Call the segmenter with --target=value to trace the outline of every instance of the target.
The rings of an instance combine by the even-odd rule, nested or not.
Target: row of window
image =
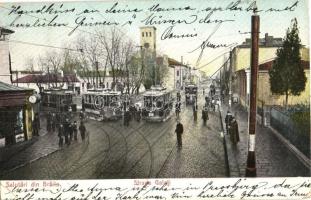
[[[152,36],[151,32],[142,32],[142,37],[149,37],[147,36],[151,37]],[[148,35],[148,33],[149,33],[149,34]]]

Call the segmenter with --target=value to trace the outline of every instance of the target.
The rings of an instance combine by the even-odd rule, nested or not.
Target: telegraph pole
[[[251,41],[252,39],[251,48],[251,86],[250,90],[249,121],[249,136],[248,151],[247,164],[245,177],[256,177],[256,168],[255,147],[255,143],[256,121],[256,108],[257,110],[256,103],[257,98],[256,94],[257,86],[258,66],[258,62],[259,48],[258,46],[260,26],[259,23],[260,23],[259,16],[258,16],[255,11],[253,16],[252,14],[252,20]]]

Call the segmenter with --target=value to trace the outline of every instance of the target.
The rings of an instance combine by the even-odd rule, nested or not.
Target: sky
[[[87,22],[103,21],[118,22],[117,28],[123,33],[124,37],[130,39],[139,46],[140,40],[140,36],[139,27],[146,25],[144,19],[151,15],[160,20],[179,20],[183,22],[175,24],[165,23],[153,25],[157,28],[157,53],[163,54],[180,61],[182,56],[184,62],[189,64],[193,67],[199,68],[209,74],[214,73],[222,64],[228,55],[229,47],[209,48],[203,49],[201,59],[198,60],[201,50],[200,46],[205,41],[211,44],[228,46],[241,44],[246,38],[250,38],[251,20],[252,11],[244,11],[254,1],[248,0],[237,1],[231,0],[161,0],[157,1],[141,0],[132,1],[76,2],[59,2],[55,3],[54,8],[58,8],[63,4],[60,10],[69,9],[75,9],[73,13],[58,14],[56,21],[60,23],[65,23],[69,25],[58,27],[23,28],[11,26],[10,25],[19,14],[9,14],[12,10],[12,6],[21,6],[20,10],[27,11],[41,9],[44,5],[48,6],[52,3],[43,2],[29,3],[30,2],[0,3],[0,26],[16,31],[10,37],[10,48],[13,70],[22,70],[26,69],[26,62],[29,57],[35,58],[48,52],[55,51],[63,51],[61,49],[46,47],[40,47],[32,45],[18,43],[12,41],[19,41],[61,47],[68,45],[74,46],[74,41],[79,37],[93,35],[100,29],[108,30],[109,26],[93,27],[78,27],[72,35],[68,35],[71,30],[77,25],[75,21],[85,17]],[[258,9],[263,11],[258,13],[260,17],[260,38],[264,37],[265,33],[277,37],[284,38],[287,29],[290,25],[293,18],[297,18],[300,32],[300,37],[303,45],[309,46],[309,31],[308,0],[280,0],[276,1],[266,0],[257,0],[256,2]],[[24,14],[14,23],[32,23],[37,20],[44,22],[43,18],[50,21],[56,14],[33,14]],[[175,38],[162,40],[161,36],[169,26],[173,26],[173,31],[175,35],[188,34],[195,34],[195,37],[187,38]],[[117,2],[116,9],[128,9],[132,10],[136,8],[141,12],[111,13],[104,12],[113,6]],[[162,11],[156,12],[147,10],[152,6],[157,4],[164,9],[170,9],[175,8],[175,11]],[[230,5],[237,3],[237,9],[241,8],[242,10],[234,10],[226,9]],[[292,11],[275,11],[277,9],[282,10],[295,4],[297,1],[297,6],[293,6]],[[85,9],[92,10],[100,11],[88,14],[82,13]],[[199,23],[209,15],[210,23]],[[121,25],[130,20],[132,21],[131,25]],[[191,10],[184,9],[179,11],[178,9],[190,6]],[[224,23],[215,22],[215,20],[224,20]],[[206,64],[218,57],[215,61],[210,64]],[[216,10],[211,12],[208,8],[213,8]],[[274,11],[268,11],[272,7]],[[195,48],[199,49],[193,52]]]

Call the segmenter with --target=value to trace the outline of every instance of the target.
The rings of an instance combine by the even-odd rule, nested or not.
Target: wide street
[[[174,132],[176,124],[176,118],[173,112],[170,118],[164,122],[152,123],[143,121],[139,122],[132,120],[129,127],[123,126],[123,121],[100,122],[88,119],[86,125],[88,136],[86,141],[82,142],[80,138],[78,142],[74,142],[69,147],[65,146],[60,150],[35,161],[13,170],[3,171],[0,175],[0,179],[91,179],[100,178],[104,179],[115,178],[154,178],[159,177],[163,178],[212,177],[226,177],[226,168],[223,142],[220,135],[221,129],[221,124],[219,116],[219,112],[210,112],[209,119],[206,126],[202,125],[201,112],[203,101],[202,93],[199,97],[200,98],[197,123],[193,119],[192,107],[183,105],[181,115],[181,121],[184,126],[183,145],[181,149],[177,148],[176,141],[176,135]],[[55,140],[50,143],[56,143],[59,141]],[[56,132],[47,134],[58,134]]]

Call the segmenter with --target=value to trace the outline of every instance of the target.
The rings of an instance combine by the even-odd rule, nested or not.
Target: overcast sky
[[[44,5],[48,6],[52,3],[8,3],[0,4],[0,26],[14,30],[16,32],[10,36],[11,40],[62,47],[66,44],[73,45],[73,41],[79,36],[88,35],[96,32],[96,27],[78,27],[72,35],[68,35],[77,25],[75,21],[80,20],[84,17],[86,18],[85,22],[107,21],[120,23],[117,28],[123,32],[125,37],[129,38],[138,44],[140,40],[139,27],[146,25],[144,20],[152,14],[157,20],[180,20],[184,22],[174,24],[173,31],[176,35],[185,34],[190,34],[197,35],[191,38],[173,39],[161,39],[161,36],[168,27],[172,26],[170,23],[160,24],[156,24],[157,32],[157,51],[179,61],[182,55],[184,62],[201,69],[210,74],[217,70],[224,60],[224,56],[219,57],[217,60],[209,65],[204,66],[218,56],[230,50],[228,47],[211,48],[207,48],[202,52],[202,57],[198,63],[198,59],[201,49],[191,53],[190,52],[200,46],[207,39],[210,44],[219,45],[241,44],[245,39],[250,37],[250,34],[241,34],[241,32],[249,32],[251,27],[251,16],[253,12],[244,10],[254,1],[247,0],[237,4],[237,10],[228,9],[231,2],[239,2],[230,0],[180,0],[176,1],[170,0],[158,1],[119,1],[116,9],[128,9],[132,10],[136,8],[142,11],[117,14],[106,13],[106,10],[111,8],[117,1],[95,2],[78,2],[56,3],[53,8],[58,10],[73,9],[75,11],[65,14],[59,14],[54,22],[66,23],[66,26],[54,28],[49,27],[19,28],[10,25],[18,15],[14,12],[9,15],[13,7],[21,6],[20,10],[28,11],[41,9]],[[277,37],[284,38],[287,29],[290,25],[291,19],[297,18],[300,31],[301,40],[303,44],[309,47],[309,37],[308,0],[282,0],[278,1],[264,0],[257,0],[257,6],[260,11],[260,37],[264,37],[265,33]],[[56,49],[12,42],[10,46],[13,70],[22,70],[26,68],[25,63],[26,59],[30,57],[38,57],[39,55],[51,50],[60,51],[60,49]],[[15,21],[15,24],[22,23],[28,23],[32,24],[38,19],[43,23],[45,18],[48,21],[54,18],[56,14],[43,14],[29,13],[23,15]],[[184,8],[189,6],[190,10],[176,11],[168,11],[156,12],[148,10],[151,6],[159,3],[161,8]],[[90,14],[79,14],[86,9],[100,11]],[[210,14],[211,23],[201,23],[199,22]],[[131,25],[121,26],[129,20],[133,21]],[[217,8],[214,12],[203,10],[209,8]],[[225,20],[220,25],[213,20]],[[276,12],[275,9],[282,10],[288,6],[288,10]],[[269,11],[270,7],[275,10]],[[135,13],[135,19],[132,18]]]

